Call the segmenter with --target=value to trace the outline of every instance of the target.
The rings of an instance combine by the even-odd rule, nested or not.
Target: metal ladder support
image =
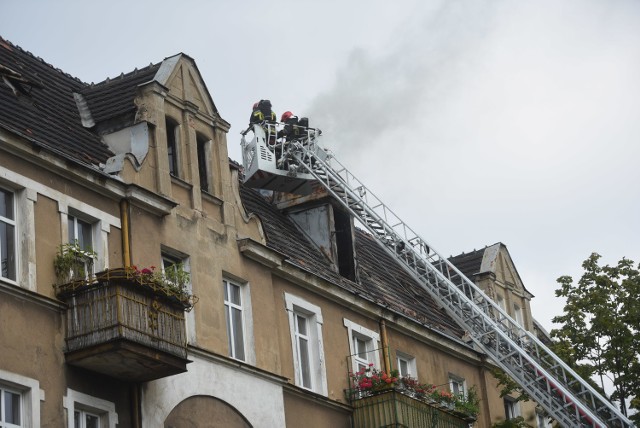
[[[343,165],[319,146],[316,137],[292,145],[287,155],[311,175],[356,218],[390,256],[396,259],[416,281],[459,325],[467,330],[478,347],[487,354],[560,424],[567,427],[609,427],[634,428],[633,424],[614,406],[596,391],[530,332],[525,330],[477,286],[467,278],[450,262],[436,251],[396,215]]]

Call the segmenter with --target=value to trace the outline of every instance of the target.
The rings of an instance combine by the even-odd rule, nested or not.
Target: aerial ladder
[[[396,215],[340,162],[319,145],[320,132],[310,127],[302,139],[286,142],[277,142],[270,136],[273,131],[255,124],[253,129],[254,139],[246,141],[247,132],[243,133],[242,144],[245,174],[244,181],[250,186],[275,190],[290,188],[292,193],[307,194],[322,187],[339,202],[371,234],[388,254],[397,260],[424,290],[462,327],[468,332],[473,342],[510,376],[553,418],[563,427],[610,427],[631,428],[635,427],[626,416],[578,375],[535,336],[520,325],[478,287]],[[263,150],[273,153],[272,161],[263,155]]]

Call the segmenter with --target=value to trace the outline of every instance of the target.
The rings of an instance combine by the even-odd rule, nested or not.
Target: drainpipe
[[[122,199],[120,202],[121,226],[122,244],[122,256],[124,268],[125,267],[131,266],[130,239],[130,228],[129,205],[128,200]]]
[[[122,259],[124,267],[132,266],[130,247],[130,229],[129,202],[125,199],[120,200],[121,228],[122,252]],[[130,386],[131,402],[130,400],[131,410],[131,420],[132,428],[142,428],[141,403],[141,383],[132,383]],[[120,315],[118,315],[118,319],[120,320]]]
[[[132,428],[142,428],[141,405],[141,383],[133,383],[130,388],[131,394],[131,416]]]
[[[380,319],[381,343],[383,352],[384,368],[384,372],[391,373],[391,365],[390,360],[389,349],[388,338],[386,328],[386,324],[384,319]]]

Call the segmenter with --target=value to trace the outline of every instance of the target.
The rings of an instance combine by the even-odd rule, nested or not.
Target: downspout
[[[130,219],[129,210],[130,208],[128,200],[122,199],[120,202],[121,226],[122,254],[122,260],[125,268],[132,265],[130,246]],[[131,383],[130,385],[131,403],[131,422],[133,428],[142,428],[141,403],[141,383]]]
[[[386,323],[384,319],[381,319],[380,322],[381,339],[381,343],[383,354],[383,358],[384,370],[387,374],[391,372],[391,365],[390,360],[389,349],[388,338],[386,328]]]
[[[123,264],[125,268],[131,266],[130,239],[129,201],[123,198],[120,202],[121,225],[122,245],[122,254]]]

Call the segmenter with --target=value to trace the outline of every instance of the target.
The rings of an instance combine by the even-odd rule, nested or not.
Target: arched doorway
[[[251,424],[243,417],[241,413],[227,403],[214,397],[201,395],[187,398],[174,407],[164,422],[164,428],[252,428]]]

